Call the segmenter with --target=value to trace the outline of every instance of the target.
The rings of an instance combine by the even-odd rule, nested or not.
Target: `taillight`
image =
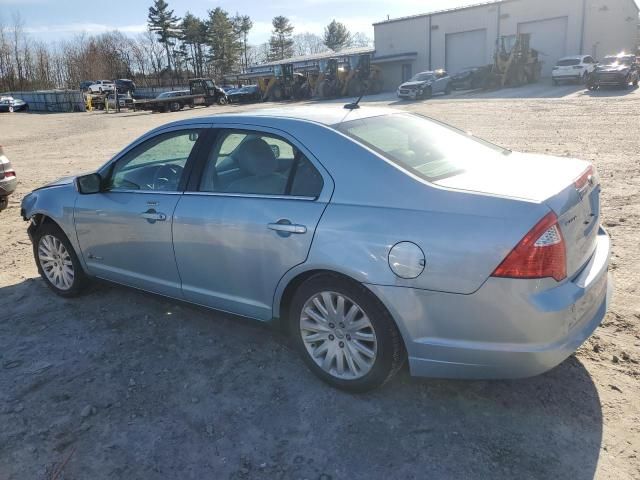
[[[509,254],[493,273],[493,277],[501,277],[527,279],[543,278],[550,277],[560,281],[566,278],[566,259],[565,242],[559,227],[556,213],[550,212],[538,222]]]
[[[15,171],[5,171],[4,174],[5,178],[10,177],[15,177],[16,175]]]
[[[593,165],[591,165],[574,181],[574,185],[577,190],[581,190],[586,186],[589,181],[590,177],[593,177],[595,172]]]

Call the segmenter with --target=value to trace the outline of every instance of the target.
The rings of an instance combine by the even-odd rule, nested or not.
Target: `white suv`
[[[114,92],[116,87],[112,81],[108,80],[99,80],[92,84],[88,88],[89,93],[101,93]]]
[[[576,56],[570,56],[561,58],[553,68],[552,73],[552,77],[554,85],[558,85],[560,81],[570,80],[579,82],[586,83],[589,76],[594,70],[597,64],[597,62],[590,55],[578,55]]]

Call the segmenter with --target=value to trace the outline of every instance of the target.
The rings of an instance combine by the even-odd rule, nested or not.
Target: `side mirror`
[[[82,194],[93,194],[101,192],[102,181],[102,177],[97,173],[93,173],[91,174],[84,175],[76,178],[76,183],[78,191]]]
[[[189,132],[189,137],[188,137],[191,142],[195,142],[197,141],[199,136],[197,132],[191,132],[190,134]]]
[[[280,149],[278,145],[270,145],[272,151],[276,159],[280,157]]]

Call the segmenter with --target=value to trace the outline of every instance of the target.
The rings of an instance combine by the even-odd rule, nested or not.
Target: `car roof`
[[[271,108],[259,109],[237,113],[226,113],[203,117],[197,117],[174,122],[169,125],[184,125],[194,123],[202,123],[204,118],[215,123],[233,122],[251,123],[251,120],[278,119],[296,120],[310,122],[330,126],[335,126],[347,121],[399,113],[404,113],[400,110],[381,107],[363,107],[353,110],[345,109],[342,103],[328,106],[295,106],[279,108]],[[162,128],[169,126],[165,124]]]
[[[566,60],[580,60],[590,55],[574,55],[572,56],[566,56],[559,59],[559,61]]]

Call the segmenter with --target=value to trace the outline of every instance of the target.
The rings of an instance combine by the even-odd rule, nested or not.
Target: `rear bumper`
[[[0,179],[0,197],[8,196],[14,192],[16,188],[17,184],[17,177],[12,177],[8,178]]]
[[[408,353],[411,373],[417,376],[456,378],[521,378],[540,374],[556,366],[574,352],[593,332],[605,316],[612,291],[612,286],[607,272],[610,252],[610,239],[602,228],[598,235],[597,247],[589,262],[575,278],[551,288],[548,281],[489,278],[478,291],[470,295],[463,295],[387,286],[367,285],[385,304],[395,319],[403,336]]]
[[[579,71],[568,73],[557,72],[553,71],[552,74],[552,78],[556,80],[577,80],[581,79],[585,72],[583,71]]]

